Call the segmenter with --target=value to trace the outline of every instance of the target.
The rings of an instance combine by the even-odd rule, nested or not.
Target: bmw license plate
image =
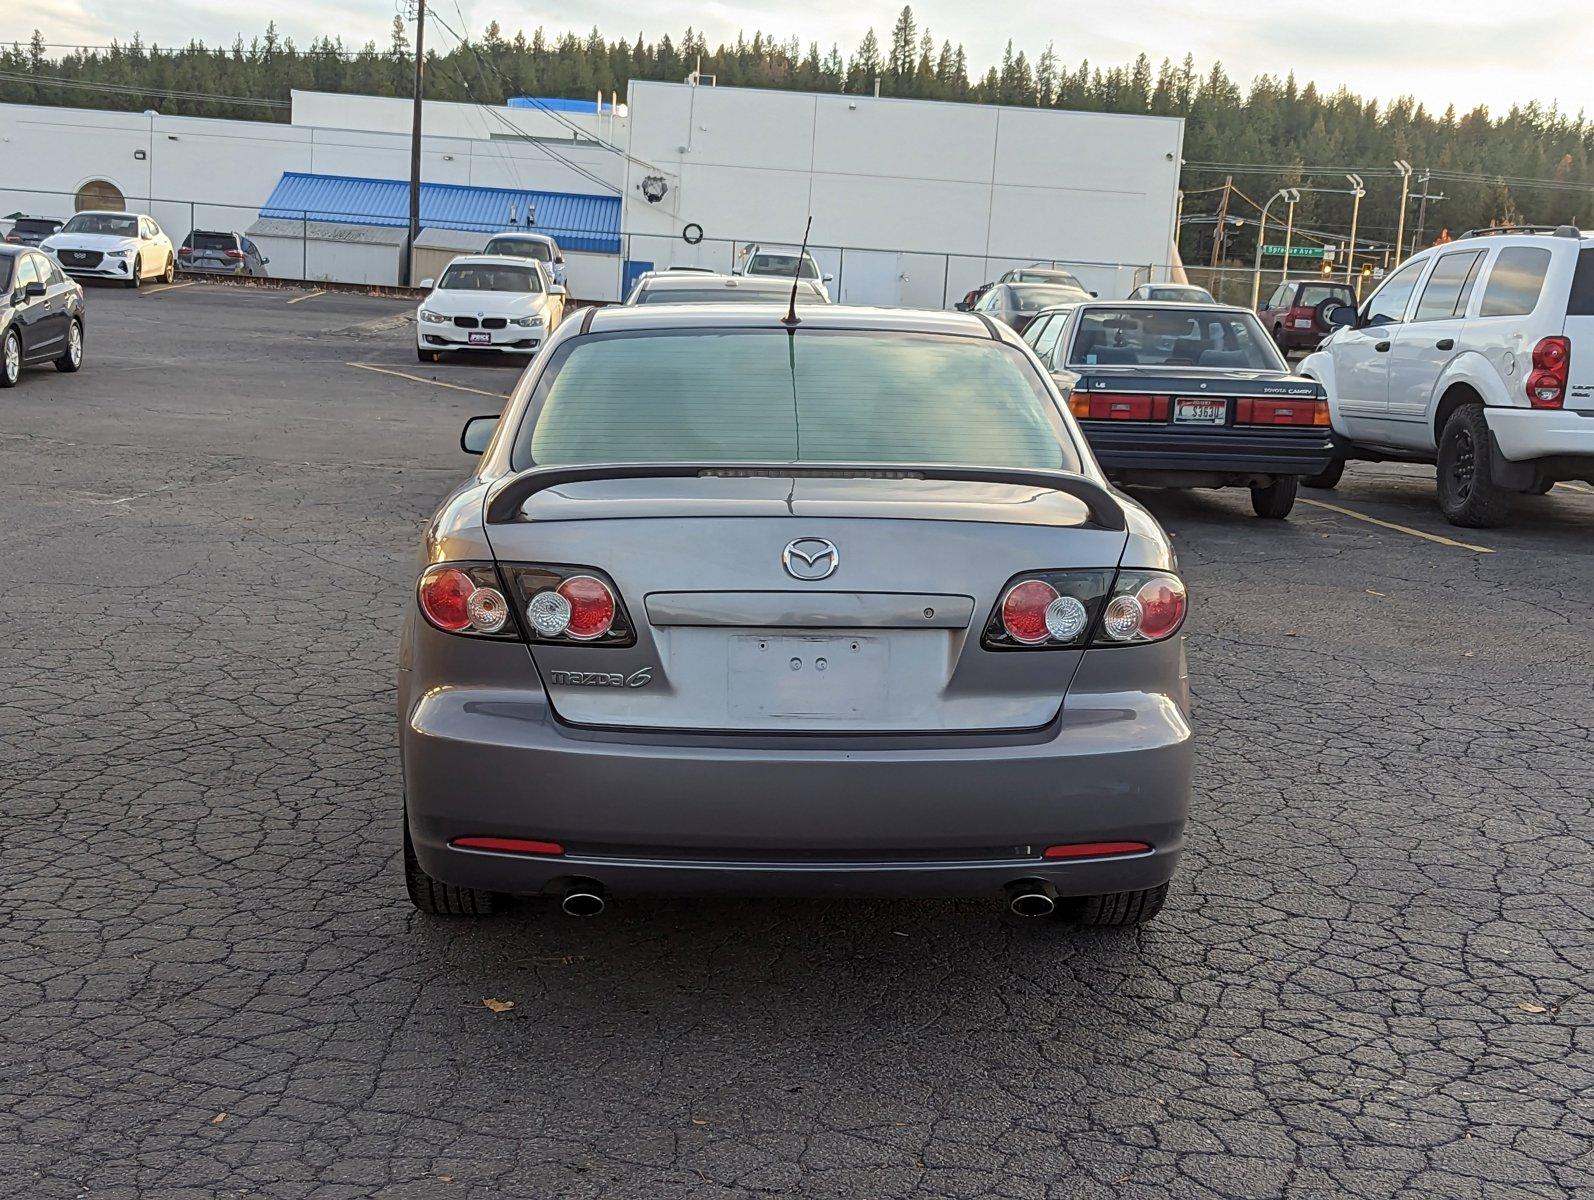
[[[490,332],[484,331],[472,331],[468,333],[468,344],[491,344],[491,336]]]
[[[847,637],[768,635],[736,635],[729,640],[730,711],[745,711],[767,716],[811,718],[856,716],[884,711],[889,662],[888,643],[882,638],[865,636]]]
[[[1184,424],[1221,425],[1225,422],[1227,405],[1226,401],[1209,399],[1181,399],[1176,400],[1175,422]]]

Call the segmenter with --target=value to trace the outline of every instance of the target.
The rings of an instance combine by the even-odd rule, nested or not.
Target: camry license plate
[[[882,638],[867,636],[839,637],[772,635],[734,635],[729,648],[730,698],[732,711],[744,711],[766,716],[820,718],[857,716],[884,710],[889,663],[888,645]]]
[[[491,344],[491,336],[490,332],[482,331],[472,331],[468,333],[468,344]]]
[[[1180,399],[1176,401],[1175,418],[1176,423],[1210,425],[1220,425],[1224,423],[1226,415],[1226,401],[1206,399]]]

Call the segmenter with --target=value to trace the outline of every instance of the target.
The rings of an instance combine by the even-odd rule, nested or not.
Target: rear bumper
[[[1594,410],[1563,409],[1559,410],[1489,406],[1484,411],[1487,422],[1502,455],[1512,461],[1565,457],[1594,459]]]
[[[1328,334],[1329,330],[1309,329],[1294,329],[1286,326],[1281,329],[1278,341],[1285,348],[1291,350],[1303,349],[1314,350]]]
[[[247,263],[237,263],[221,264],[210,262],[185,262],[179,258],[177,265],[178,270],[187,273],[244,276],[249,274]]]
[[[1313,475],[1325,469],[1336,456],[1336,439],[1329,428],[1258,427],[1254,429],[1181,427],[1166,425],[1132,427],[1128,424],[1086,420],[1079,422],[1099,463],[1109,475],[1132,472],[1162,472],[1250,475]]]
[[[593,878],[616,892],[938,896],[993,894],[1015,879],[1043,879],[1064,895],[1091,895],[1156,886],[1173,875],[1183,843],[1192,767],[1181,645],[1088,652],[1058,719],[1045,729],[1014,734],[872,737],[657,734],[579,730],[555,720],[540,689],[440,688],[401,678],[401,740],[409,827],[420,864],[434,877],[453,884],[526,895],[554,889],[573,876]],[[458,849],[452,839],[484,835],[557,841],[566,855],[540,857]],[[1047,844],[1139,840],[1154,848],[1133,857],[1043,860]]]

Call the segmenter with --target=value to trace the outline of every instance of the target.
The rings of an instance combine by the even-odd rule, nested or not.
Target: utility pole
[[[1438,201],[1447,199],[1443,193],[1430,193],[1428,187],[1430,172],[1425,169],[1422,181],[1424,186],[1422,194],[1416,198],[1420,201],[1416,236],[1413,249],[1420,245],[1424,235],[1427,203],[1431,200]]]
[[[1396,262],[1404,255],[1403,247],[1406,207],[1408,201],[1410,177],[1412,173],[1411,164],[1404,160],[1395,160],[1394,165],[1400,173],[1402,181],[1400,202],[1397,221],[1397,236],[1395,241]]]
[[[416,0],[416,24],[409,196],[409,220],[401,278],[404,286],[411,286],[415,243],[420,231],[420,203],[424,46],[424,30],[426,14],[426,0]]]
[[[1232,179],[1232,174],[1226,177],[1215,230],[1210,265],[1211,269],[1215,271],[1219,266],[1222,246],[1227,226],[1227,217]]]
[[[1360,176],[1355,174],[1348,174],[1347,178],[1352,185],[1353,205],[1346,259],[1346,284],[1354,284],[1354,262],[1360,201],[1365,193],[1364,182]]]

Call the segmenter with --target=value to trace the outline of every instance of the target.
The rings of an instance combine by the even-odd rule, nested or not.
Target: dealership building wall
[[[619,253],[581,270],[592,299],[616,299],[628,278],[649,265],[695,264],[730,269],[749,241],[796,244],[811,213],[813,247],[840,301],[941,306],[1011,265],[1057,260],[1105,295],[1121,295],[1171,261],[1183,127],[1177,119],[634,81],[625,104],[586,112],[547,111],[533,103],[495,107],[427,101],[421,172],[426,183],[620,197]],[[409,177],[409,102],[403,99],[294,92],[292,124],[0,104],[0,152],[10,168],[0,179],[0,212],[65,217],[88,202],[96,185],[112,187],[129,208],[149,211],[177,239],[193,227],[246,230],[287,173],[397,180]],[[271,271],[286,275],[312,259],[360,264],[359,278],[380,283],[377,261],[398,263],[384,234],[330,248],[326,234],[300,230],[304,246],[277,245]]]

